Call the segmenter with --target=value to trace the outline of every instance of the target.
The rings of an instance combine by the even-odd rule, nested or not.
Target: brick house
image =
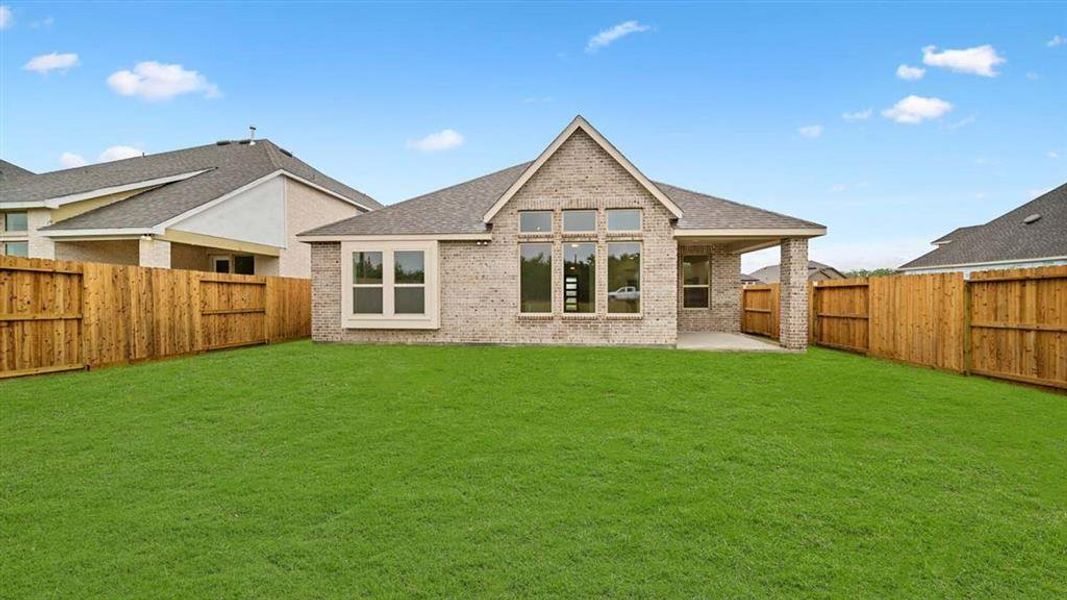
[[[269,140],[230,141],[38,174],[0,160],[0,254],[52,259],[250,274],[310,277],[310,247],[297,241],[297,232],[382,207],[370,197],[322,173]]]
[[[381,209],[304,232],[297,237],[312,246],[313,338],[318,341],[416,343],[521,343],[674,345],[680,331],[739,331],[741,254],[777,245],[781,247],[782,278],[781,343],[791,349],[807,345],[807,239],[826,234],[822,225],[649,180],[580,115],[535,160]]]

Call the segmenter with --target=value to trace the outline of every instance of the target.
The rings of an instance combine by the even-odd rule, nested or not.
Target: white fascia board
[[[86,238],[98,238],[106,236],[131,237],[138,237],[144,235],[161,235],[165,232],[159,226],[151,228],[118,228],[96,229],[46,230],[37,230],[40,235],[51,238],[73,238],[77,237]]]
[[[0,210],[26,209],[33,208],[47,208],[45,201],[27,201],[23,202],[6,202],[0,203]]]
[[[796,228],[774,229],[687,229],[675,230],[674,238],[707,237],[734,237],[757,236],[796,237],[816,237],[825,235],[827,231],[825,227],[819,228]]]
[[[1067,261],[1067,256],[1050,257],[1030,258],[978,262],[970,263],[942,264],[919,267],[898,267],[897,270],[902,271],[925,271],[977,267],[991,265],[1008,265],[1020,263],[1038,263],[1058,261]]]
[[[492,237],[490,233],[478,233],[474,234],[406,234],[384,235],[379,234],[357,235],[297,235],[298,240],[305,243],[322,242],[333,242],[366,241],[370,242],[383,241],[491,241]]]
[[[171,176],[142,181],[116,186],[112,186],[68,195],[53,197],[40,201],[44,207],[55,209],[62,205],[112,194],[136,190],[141,188],[157,186],[187,179],[211,169],[203,169]]]

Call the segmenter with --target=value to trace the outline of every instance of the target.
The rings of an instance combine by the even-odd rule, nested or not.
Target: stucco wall
[[[312,251],[313,281],[313,339],[325,341],[418,343],[536,343],[673,345],[677,336],[677,247],[670,222],[671,214],[586,134],[579,129],[493,219],[493,241],[482,247],[473,242],[441,242],[440,247],[441,317],[440,330],[343,330],[340,323],[340,285],[341,259],[339,243],[316,243]],[[519,316],[519,272],[518,245],[520,238],[543,242],[545,238],[519,236],[519,210],[555,210],[555,233],[547,239],[553,242],[553,312],[549,316]],[[607,314],[607,241],[641,240],[642,244],[642,315]],[[594,240],[598,247],[596,279],[596,313],[576,315],[562,313],[563,242]],[[607,234],[605,208],[643,208],[642,231],[639,235]],[[598,209],[598,230],[594,235],[561,235],[561,209]]]

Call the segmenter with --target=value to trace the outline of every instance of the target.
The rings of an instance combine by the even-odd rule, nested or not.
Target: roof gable
[[[587,134],[593,140],[643,187],[677,218],[682,217],[682,211],[670,198],[642,173],[597,130],[580,115],[574,118],[570,123],[503,193],[482,217],[483,223],[489,223],[492,219],[564,144],[576,132],[580,130]]]

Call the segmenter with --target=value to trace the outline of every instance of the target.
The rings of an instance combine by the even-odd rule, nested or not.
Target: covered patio
[[[678,245],[678,348],[710,350],[765,351],[769,348],[776,349],[804,350],[808,342],[807,313],[808,239],[824,234],[826,230],[800,229],[725,229],[721,230],[677,230],[675,235]],[[778,344],[741,334],[741,256],[745,253],[769,248],[779,245],[781,253],[780,335]]]

